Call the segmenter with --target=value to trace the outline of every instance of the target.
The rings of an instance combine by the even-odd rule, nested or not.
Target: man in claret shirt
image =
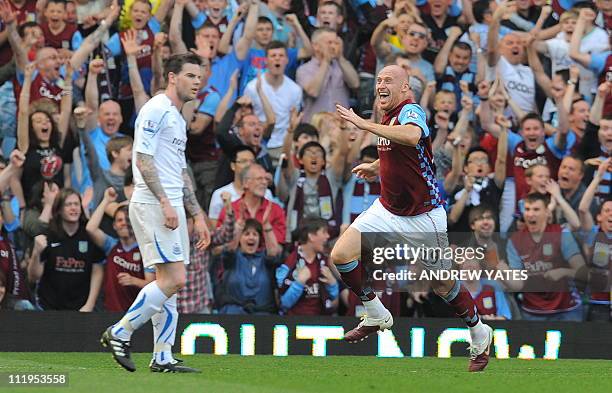
[[[340,116],[360,129],[368,131],[378,136],[377,148],[380,158],[372,163],[363,163],[353,169],[357,176],[367,180],[380,176],[381,188],[381,197],[354,221],[338,240],[331,254],[331,258],[345,283],[360,297],[366,311],[365,317],[357,327],[345,334],[345,341],[358,342],[373,333],[390,328],[394,322],[391,314],[364,281],[366,275],[364,266],[360,260],[361,248],[354,246],[361,243],[361,232],[397,233],[404,244],[412,248],[448,248],[448,240],[446,232],[447,219],[436,181],[430,134],[423,108],[413,102],[413,95],[408,82],[409,76],[404,69],[396,65],[391,65],[382,69],[376,78],[376,93],[380,108],[384,113],[382,124],[375,124],[363,119],[350,110],[337,104],[337,110]],[[463,318],[469,328],[471,339],[469,371],[482,371],[488,363],[489,351],[492,339],[492,329],[481,322],[469,291],[456,280],[432,281],[433,290],[445,300],[459,317]],[[424,268],[431,271],[451,269],[451,261],[438,255],[420,261]]]
[[[547,194],[533,193],[526,196],[524,214],[525,228],[512,236],[506,247],[509,268],[526,270],[528,279],[524,281],[505,281],[506,286],[513,291],[524,291],[520,308],[523,319],[542,321],[583,321],[581,300],[574,283],[574,279],[586,276],[585,262],[581,254],[577,243],[571,234],[557,224],[548,224],[550,214],[547,208],[549,201]],[[507,268],[503,262],[499,262],[500,270]]]

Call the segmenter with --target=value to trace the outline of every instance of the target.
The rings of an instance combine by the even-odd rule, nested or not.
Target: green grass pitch
[[[106,392],[118,393],[159,392],[174,393],[178,392],[269,393],[275,392],[290,393],[312,392],[317,393],[400,392],[404,393],[433,392],[457,393],[462,392],[512,393],[535,392],[573,393],[594,392],[612,392],[612,361],[600,360],[500,360],[492,359],[485,373],[467,373],[467,358],[386,359],[371,357],[330,356],[326,358],[303,356],[291,356],[284,358],[269,356],[246,357],[234,355],[225,356],[199,355],[183,357],[187,364],[204,370],[202,374],[152,374],[147,367],[151,355],[139,353],[134,355],[138,370],[134,373],[128,373],[115,364],[109,353],[0,353],[0,375],[12,372],[35,372],[40,373],[65,372],[69,374],[69,386],[57,388],[29,387],[10,388],[0,385],[0,392],[81,392],[85,393]]]

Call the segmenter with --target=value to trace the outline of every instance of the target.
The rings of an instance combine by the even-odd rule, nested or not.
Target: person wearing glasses
[[[239,174],[239,179],[242,185],[243,192],[241,198],[231,203],[231,205],[236,221],[236,229],[240,234],[244,229],[243,225],[245,220],[253,218],[263,225],[265,220],[264,230],[265,234],[272,231],[277,242],[282,245],[284,241],[286,233],[285,214],[284,210],[277,204],[266,199],[266,192],[270,178],[264,168],[258,164],[252,164],[243,169]],[[225,206],[221,211],[216,225],[218,227],[222,226],[227,214]],[[271,204],[270,208],[267,207]]]
[[[236,201],[242,197],[243,193],[243,184],[241,180],[240,173],[247,167],[256,163],[256,156],[252,148],[246,145],[238,145],[231,156],[231,162],[229,162],[230,169],[233,174],[233,181],[215,190],[212,195],[209,210],[209,216],[212,226],[214,227],[223,207],[223,197],[224,193],[228,193],[232,202]],[[269,200],[273,199],[271,191],[266,189],[265,194],[265,198]]]

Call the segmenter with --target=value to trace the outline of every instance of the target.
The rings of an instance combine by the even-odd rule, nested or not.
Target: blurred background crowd
[[[476,245],[486,248],[486,258],[465,261],[459,269],[526,269],[539,291],[527,292],[521,282],[466,281],[484,319],[609,320],[612,229],[612,159],[612,58],[611,54],[612,0],[581,1],[409,0],[125,0],[0,0],[0,222],[0,308],[26,310],[126,311],[142,286],[155,278],[155,271],[144,269],[126,209],[132,192],[132,147],[135,117],[146,100],[164,89],[163,60],[172,54],[191,51],[203,58],[203,82],[197,100],[182,108],[188,125],[187,157],[200,204],[208,214],[214,244],[204,252],[192,247],[186,287],[179,294],[178,309],[182,313],[321,315],[362,315],[362,304],[336,277],[326,257],[335,238],[380,195],[380,181],[359,179],[350,170],[357,164],[377,160],[377,139],[340,119],[335,112],[336,102],[375,122],[381,119],[375,96],[376,72],[388,63],[405,68],[414,100],[426,110],[433,146],[437,180],[446,202],[451,243],[459,246]],[[384,304],[397,316],[453,316],[445,304],[426,289],[399,291],[390,281],[373,284]]]

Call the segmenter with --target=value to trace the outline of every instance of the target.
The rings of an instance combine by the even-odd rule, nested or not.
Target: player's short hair
[[[301,149],[299,150],[298,155],[298,159],[302,159],[304,155],[306,150],[314,147],[319,149],[322,151],[324,160],[326,160],[326,152],[324,147],[318,142],[314,141],[310,141],[303,145]]]
[[[200,66],[203,64],[199,56],[193,53],[182,53],[180,54],[173,54],[165,61],[164,66],[164,76],[167,81],[168,79],[168,74],[171,72],[178,75],[182,70],[184,64],[194,64]]]
[[[303,220],[299,227],[298,236],[298,240],[299,244],[306,244],[309,239],[309,235],[316,234],[319,230],[324,228],[327,229],[328,225],[327,221],[321,218],[315,218],[307,218]]]
[[[271,19],[265,16],[259,16],[257,22],[257,24],[269,24],[273,26],[273,23]]]
[[[111,164],[114,162],[114,158],[112,154],[114,152],[118,152],[122,149],[127,146],[133,145],[133,141],[132,137],[126,135],[124,136],[116,136],[110,139],[107,143],[105,151],[108,159]]]
[[[550,168],[546,165],[539,163],[537,163],[529,167],[525,170],[525,178],[530,178],[533,176],[535,169],[536,168],[541,167],[546,168],[549,172],[550,175]]]
[[[267,46],[265,50],[265,53],[267,57],[268,55],[270,50],[276,49],[280,49],[281,48],[285,50],[285,53],[287,53],[287,46],[284,42],[276,40],[272,40]]]
[[[231,162],[236,162],[237,157],[240,152],[247,151],[251,152],[255,158],[257,156],[254,150],[250,147],[246,145],[242,144],[240,146],[239,144],[236,148],[235,147],[231,153]]]
[[[491,207],[485,204],[481,204],[481,205],[473,207],[470,211],[468,215],[468,221],[470,225],[482,217],[485,213],[489,212],[493,216],[494,222],[496,213],[494,209]]]
[[[467,166],[468,164],[469,159],[470,155],[476,152],[480,152],[484,153],[487,157],[489,161],[488,163],[490,164],[490,159],[488,153],[483,147],[479,146],[475,146],[470,148],[467,153],[464,160],[464,166]]]
[[[366,157],[369,157],[377,159],[379,158],[378,151],[377,147],[374,145],[369,145],[365,147],[360,151],[360,160],[362,160]]]
[[[296,142],[302,134],[303,135],[307,135],[317,139],[318,141],[319,137],[319,133],[316,127],[308,123],[299,123],[293,133],[293,141]]]
[[[612,119],[612,113],[606,113],[608,114],[604,114],[600,120],[611,121]]]
[[[312,43],[316,42],[322,34],[329,33],[331,33],[335,35],[338,34],[333,29],[326,27],[321,27],[316,30],[312,33],[311,40]]]
[[[527,120],[535,120],[539,122],[541,125],[543,129],[545,125],[540,115],[534,112],[531,112],[527,114],[520,120],[520,125],[522,129],[524,124]]]
[[[470,51],[468,52],[472,53],[472,49],[470,45],[468,43],[461,41],[457,41],[452,45],[452,49],[451,50],[456,48],[457,49]]]

